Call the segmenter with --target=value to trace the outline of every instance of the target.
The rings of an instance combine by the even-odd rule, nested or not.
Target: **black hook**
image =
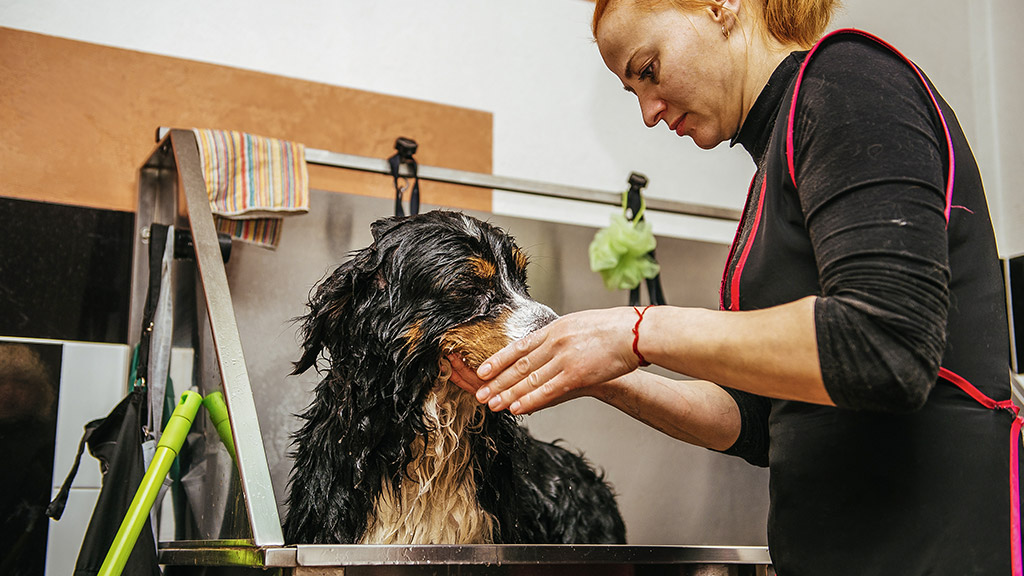
[[[648,180],[646,176],[636,172],[632,172],[628,178],[628,182],[630,186],[627,196],[627,208],[629,211],[628,219],[632,220],[638,213],[642,205],[641,190],[648,185]]]
[[[413,156],[417,152],[418,145],[414,140],[404,137],[398,137],[395,142],[396,153],[388,159],[392,174],[396,193],[395,204],[395,216],[405,216],[402,204],[402,196],[407,186],[400,186],[398,181],[400,177],[399,173],[401,165],[406,165],[413,180],[409,210],[411,216],[419,213],[419,184],[417,172],[417,163]]]
[[[643,203],[641,193],[642,189],[648,185],[649,181],[647,177],[637,172],[632,172],[627,180],[630,186],[627,196],[628,219],[632,220],[638,214]],[[660,280],[660,273],[653,278],[646,279],[646,283],[649,300],[652,305],[662,305],[666,303]],[[640,287],[638,286],[630,291],[629,304],[635,306],[640,305],[641,295]],[[651,259],[657,261],[653,250],[648,254]],[[642,214],[639,220],[643,220]]]

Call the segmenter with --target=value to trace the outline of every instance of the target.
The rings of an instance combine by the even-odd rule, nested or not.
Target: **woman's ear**
[[[724,37],[728,38],[737,23],[737,15],[739,11],[742,0],[714,0],[708,4],[707,9],[708,13],[716,24],[720,25]]]

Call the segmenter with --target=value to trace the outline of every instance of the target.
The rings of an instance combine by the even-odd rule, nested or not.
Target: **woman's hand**
[[[631,307],[586,311],[567,315],[507,346],[481,364],[475,375],[461,374],[453,361],[454,374],[459,374],[459,379],[452,378],[461,388],[474,393],[480,402],[486,402],[491,410],[498,411],[508,408],[514,414],[527,413],[590,393],[589,387],[610,381],[638,368],[639,360],[632,350],[633,335],[632,331],[637,319],[636,313]]]
[[[459,355],[455,354],[451,354],[447,357],[452,369],[450,377],[450,381],[465,391],[474,396],[480,388],[486,385],[485,381],[480,379],[475,372],[468,366],[465,363]]]

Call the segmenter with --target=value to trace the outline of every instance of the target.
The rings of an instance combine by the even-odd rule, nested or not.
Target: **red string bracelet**
[[[634,336],[632,348],[634,353],[639,360],[639,367],[649,366],[651,364],[644,357],[638,349],[639,335],[639,327],[644,315],[651,305],[647,305],[641,310],[634,306],[634,311],[638,314],[638,319],[632,331]]]

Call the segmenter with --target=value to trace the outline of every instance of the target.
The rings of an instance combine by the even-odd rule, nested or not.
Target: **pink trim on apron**
[[[793,152],[793,128],[797,99],[805,70],[812,56],[826,39],[841,33],[850,33],[857,34],[872,40],[887,48],[907,63],[915,72],[928,92],[930,98],[938,114],[942,124],[947,147],[948,167],[944,215],[948,227],[952,203],[952,196],[955,172],[955,155],[949,129],[936,97],[921,71],[905,56],[894,47],[883,40],[869,33],[855,29],[839,29],[825,36],[814,45],[805,58],[799,70],[789,113],[787,128],[786,152],[789,174],[795,188],[796,186]]]
[[[725,267],[720,285],[720,310],[726,310],[724,299],[726,291],[726,283],[728,276],[729,265],[732,261],[736,248],[739,243],[743,228],[746,212],[744,211],[735,233],[734,238],[731,244]],[[756,180],[757,173],[755,172],[748,187],[748,197],[753,191],[753,187]]]
[[[945,368],[940,368],[938,375],[942,378],[958,387],[976,401],[988,409],[1004,409],[1010,412],[1014,417],[1010,432],[1009,473],[1010,495],[1010,526],[1011,566],[1013,576],[1021,576],[1023,571],[1022,566],[1021,533],[1020,498],[1019,487],[1019,440],[1024,417],[1020,415],[1019,410],[1012,400],[996,401],[987,396],[962,377]]]
[[[756,213],[750,232],[730,282],[730,310],[735,311],[740,310],[739,303],[740,291],[740,281],[744,267],[758,229],[762,214],[766,188],[767,177],[762,182]]]

